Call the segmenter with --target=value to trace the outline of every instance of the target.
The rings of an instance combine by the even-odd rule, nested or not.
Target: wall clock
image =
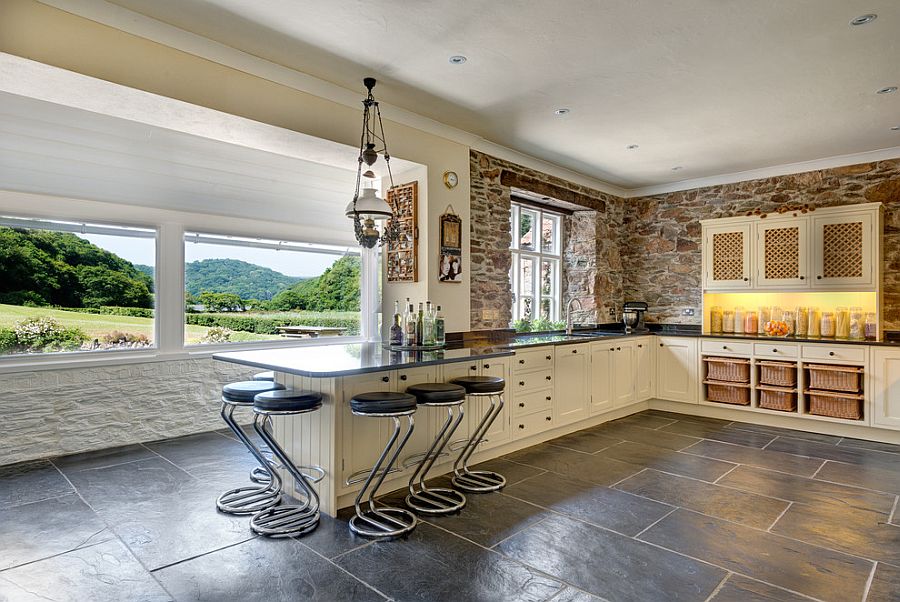
[[[458,183],[458,175],[453,171],[445,171],[443,174],[443,183],[448,189],[452,189],[456,187]]]

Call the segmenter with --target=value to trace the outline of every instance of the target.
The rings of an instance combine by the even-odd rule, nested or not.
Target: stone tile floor
[[[900,599],[900,447],[802,432],[667,413],[651,410],[560,438],[486,463],[509,478],[503,493],[469,496],[469,505],[458,515],[425,519],[407,539],[372,543],[349,534],[345,512],[337,519],[324,518],[316,531],[299,539],[271,540],[252,536],[244,519],[215,512],[214,499],[221,491],[245,482],[253,459],[229,433],[216,432],[0,468],[0,601],[55,600],[87,601],[242,600],[420,600],[424,601],[513,600],[709,601],[818,600],[881,602]]]

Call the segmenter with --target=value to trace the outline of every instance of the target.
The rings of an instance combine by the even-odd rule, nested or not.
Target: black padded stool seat
[[[319,392],[283,389],[264,392],[256,395],[254,399],[254,405],[255,409],[273,412],[303,412],[318,409],[322,403],[322,396]]]
[[[398,414],[415,411],[417,404],[416,396],[404,393],[384,392],[371,392],[355,395],[350,401],[351,410],[355,413],[360,414]]]
[[[281,390],[285,388],[284,386],[270,381],[241,381],[225,385],[222,390],[222,398],[226,401],[241,403],[253,403],[255,396],[261,393],[276,390]]]
[[[491,376],[468,376],[451,379],[451,383],[464,387],[469,394],[491,394],[502,393],[505,387],[505,382],[503,378]]]
[[[466,394],[466,389],[461,386],[448,383],[422,383],[407,387],[405,392],[415,396],[419,404],[426,404],[437,405],[458,403],[465,400]]]
[[[274,381],[275,377],[274,371],[267,371],[261,372],[256,374],[252,376],[252,380],[257,381]]]

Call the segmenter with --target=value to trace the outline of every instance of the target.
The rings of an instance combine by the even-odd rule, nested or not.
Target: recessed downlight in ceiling
[[[877,18],[877,14],[865,14],[857,17],[851,20],[850,23],[851,26],[858,26],[870,23]]]
[[[467,57],[463,55],[454,55],[449,57],[449,62],[454,65],[461,65],[467,62]]]
[[[635,144],[630,144],[626,146],[627,151],[628,150],[634,150],[639,148],[639,145]]]
[[[566,108],[559,108],[554,111],[555,115],[560,116],[566,115],[566,114],[570,113],[570,109]]]
[[[897,91],[899,87],[895,86],[888,86],[880,89],[875,93],[880,94],[884,94],[893,93]]]

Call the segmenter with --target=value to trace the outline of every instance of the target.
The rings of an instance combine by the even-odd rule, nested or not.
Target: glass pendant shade
[[[388,203],[383,199],[377,196],[375,188],[363,188],[362,193],[356,201],[355,208],[352,200],[346,209],[346,216],[353,219],[357,213],[364,219],[370,218],[379,221],[388,219],[392,217],[392,212]]]

